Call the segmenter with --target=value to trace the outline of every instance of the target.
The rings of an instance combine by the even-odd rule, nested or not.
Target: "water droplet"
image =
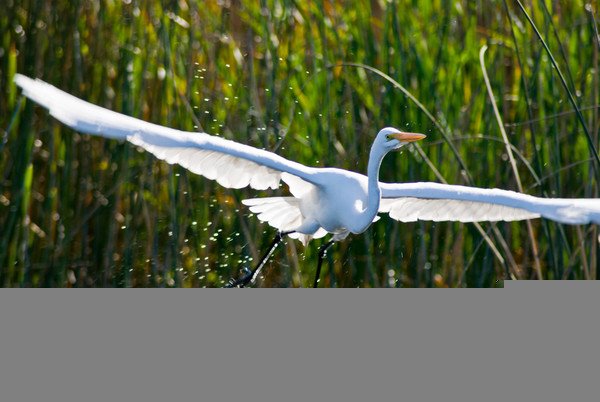
[[[160,81],[164,80],[166,76],[166,71],[163,67],[159,67],[157,71],[157,76]]]

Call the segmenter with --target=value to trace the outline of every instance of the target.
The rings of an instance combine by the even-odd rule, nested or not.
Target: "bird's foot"
[[[293,233],[293,231],[288,231],[286,232],[278,232],[276,236],[265,255],[261,259],[254,270],[251,270],[245,267],[241,270],[241,277],[236,280],[231,279],[225,287],[225,288],[244,287],[253,284],[268,260],[276,248],[279,243],[283,240],[284,236]]]
[[[237,279],[230,279],[228,283],[223,287],[228,288],[242,288],[246,286],[251,283],[254,275],[254,272],[246,267],[245,267],[240,270],[242,275]]]

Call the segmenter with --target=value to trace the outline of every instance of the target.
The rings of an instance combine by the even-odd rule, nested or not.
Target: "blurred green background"
[[[434,181],[518,190],[537,196],[598,197],[598,162],[594,154],[600,129],[599,41],[596,1],[423,1],[419,0],[299,1],[293,0],[125,1],[5,1],[0,16],[0,282],[2,286],[61,286],[220,287],[244,265],[251,266],[274,236],[275,230],[258,222],[239,201],[279,193],[231,190],[160,161],[130,145],[74,133],[22,98],[11,80],[16,72],[39,78],[93,103],[156,123],[180,129],[203,131],[269,150],[311,166],[334,166],[365,172],[371,142],[378,130],[387,125],[428,134],[426,141],[385,158],[380,179],[387,181]],[[591,225],[574,227],[543,221],[473,225],[456,223],[398,223],[385,216],[365,233],[336,244],[327,255],[321,287],[499,287],[507,277],[522,279],[596,279],[600,270],[597,227]],[[310,286],[316,267],[317,239],[306,247],[290,239],[273,255],[262,286]],[[520,180],[514,172],[484,80],[480,51],[487,46],[484,58],[492,92],[516,162]]]

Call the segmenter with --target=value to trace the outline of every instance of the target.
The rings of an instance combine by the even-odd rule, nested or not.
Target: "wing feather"
[[[269,188],[275,189],[279,187],[282,173],[290,174],[310,183],[317,184],[318,178],[315,174],[315,169],[286,159],[273,153],[204,133],[185,132],[153,124],[100,107],[84,101],[40,80],[36,80],[17,74],[14,81],[22,89],[24,95],[49,110],[50,114],[68,126],[80,132],[116,139],[127,140],[151,153],[170,164],[178,164],[192,172],[214,180],[225,187],[234,188],[250,187],[261,190]]]
[[[527,219],[540,218],[540,214],[530,212],[525,210],[498,205],[469,201],[441,199],[429,199],[409,197],[403,197],[395,199],[383,199],[380,208],[380,212],[385,212],[389,213],[390,217],[402,222],[413,222],[418,220],[441,221],[477,222],[484,221],[510,221]]]
[[[541,198],[506,190],[494,189],[487,189],[427,182],[418,183],[381,183],[382,197],[380,212],[389,214],[394,219],[405,222],[420,220],[473,222],[484,221],[513,221],[543,217],[563,223],[574,224],[600,223],[600,199]]]

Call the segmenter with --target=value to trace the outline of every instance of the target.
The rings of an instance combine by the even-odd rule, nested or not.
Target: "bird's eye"
[[[393,139],[391,135],[387,134],[389,135],[386,135],[386,138],[388,141]]]

